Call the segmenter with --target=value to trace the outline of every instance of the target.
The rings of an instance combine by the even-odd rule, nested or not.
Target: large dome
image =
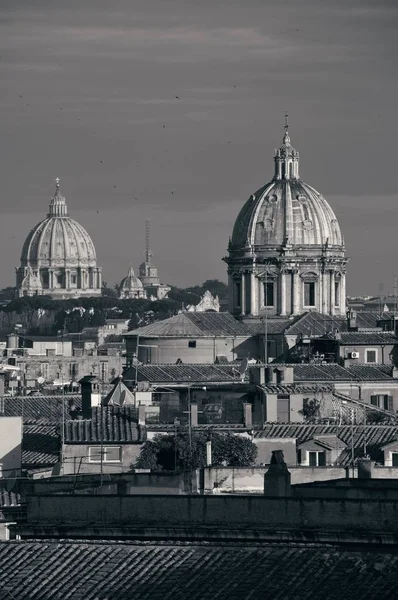
[[[240,211],[234,226],[231,242],[233,247],[255,246],[280,246],[287,240],[289,244],[302,246],[311,245],[321,246],[326,243],[333,246],[343,246],[344,242],[336,216],[330,206],[321,194],[313,188],[299,180],[273,180],[251,196]]]
[[[31,230],[24,243],[21,255],[21,265],[17,272],[17,286],[20,290],[21,295],[26,293],[31,296],[31,281],[33,276],[41,280],[44,294],[60,295],[64,297],[81,295],[81,289],[87,295],[100,293],[100,271],[97,267],[96,256],[94,245],[87,231],[76,221],[69,216],[65,199],[60,193],[58,179],[55,194],[51,200],[47,217]],[[38,293],[36,284],[34,293]]]
[[[250,196],[237,217],[228,249],[228,256],[224,259],[228,265],[229,287],[229,308],[235,314],[255,316],[260,314],[281,315],[296,315],[307,310],[313,310],[332,315],[345,313],[345,282],[346,264],[344,239],[334,212],[323,196],[312,187],[301,180],[299,174],[299,152],[291,145],[286,114],[285,131],[282,145],[274,154],[274,175],[272,180]]]

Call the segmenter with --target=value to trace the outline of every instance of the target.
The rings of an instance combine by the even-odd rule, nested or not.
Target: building
[[[142,282],[139,278],[135,276],[134,271],[132,267],[130,267],[127,275],[121,282],[119,288],[119,299],[135,299],[146,298],[146,293]]]
[[[217,296],[214,297],[208,289],[202,297],[197,305],[191,304],[193,305],[187,305],[186,310],[190,312],[200,312],[211,311],[220,312],[220,306],[219,297]]]
[[[22,249],[20,266],[16,271],[16,285],[19,296],[49,295],[55,298],[63,298],[101,295],[101,268],[97,266],[95,247],[87,231],[76,221],[69,216],[65,199],[60,192],[59,178],[57,179],[55,194],[51,200],[47,217],[33,228],[26,239]]]
[[[21,472],[22,458],[22,418],[18,416],[14,416],[10,417],[0,416],[0,478],[6,478],[15,476]]]
[[[228,256],[224,259],[228,266],[228,277],[230,304],[229,309],[232,314],[247,317],[263,314],[286,316],[300,314],[312,308],[323,314],[344,316],[346,308],[345,278],[346,272],[345,244],[337,219],[332,209],[321,194],[300,179],[299,168],[299,154],[291,144],[286,116],[285,131],[282,145],[274,154],[274,178],[250,196],[237,217],[228,249]]]
[[[125,335],[127,364],[131,364],[136,355],[141,363],[159,364],[175,363],[179,361],[186,363],[214,363],[221,357],[225,357],[229,361],[246,357],[255,358],[258,353],[257,345],[258,341],[252,334],[248,327],[228,313],[202,312],[184,312],[163,321],[159,321],[131,331]]]
[[[152,261],[152,255],[150,243],[150,224],[148,220],[146,222],[146,245],[145,258],[144,262],[139,265],[139,277],[146,293],[146,298],[154,300],[160,300],[167,297],[167,295],[171,288],[170,286],[161,283],[158,274],[157,268]]]

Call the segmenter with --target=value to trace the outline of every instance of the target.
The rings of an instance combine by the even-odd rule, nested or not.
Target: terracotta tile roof
[[[345,321],[345,317],[336,316],[334,317],[324,315],[314,311],[306,313],[292,323],[292,325],[286,328],[285,335],[291,335],[295,336],[299,335],[320,336],[334,329],[340,329],[341,323]]]
[[[159,337],[212,337],[216,336],[223,337],[234,336],[249,337],[251,333],[250,329],[242,322],[237,320],[230,313],[222,313],[205,312],[201,313],[181,313],[172,317],[131,331],[124,336],[128,337],[138,335],[143,338],[148,337],[154,338]]]
[[[148,381],[152,383],[204,382],[226,382],[239,380],[239,376],[238,371],[239,365],[227,365],[205,364],[202,365],[194,364],[149,365],[139,365],[137,371],[138,377],[138,381]],[[123,379],[126,381],[134,381],[136,376],[136,368],[132,367],[123,373]]]
[[[59,421],[62,417],[62,395],[50,396],[40,396],[6,396],[0,397],[0,415],[5,416],[23,416],[23,419],[47,419],[50,421]],[[78,395],[65,394],[65,407],[67,407],[69,401],[73,401],[77,407],[81,407],[81,397]]]
[[[325,384],[301,385],[300,384],[284,385],[280,384],[276,385],[272,385],[268,384],[261,387],[265,393],[270,394],[292,394],[323,392],[333,392],[333,385],[329,384]]]
[[[341,332],[341,343],[346,345],[350,344],[361,345],[373,345],[394,344],[398,343],[398,339],[393,332]]]
[[[111,406],[107,407],[94,407],[92,410],[92,418],[81,420],[68,420],[65,424],[65,442],[69,444],[78,443],[91,443],[103,441],[103,442],[130,443],[140,443],[146,440],[146,428],[138,425],[137,420],[137,410],[133,407],[126,407]]]
[[[352,435],[354,442],[355,458],[363,456],[364,452],[365,442],[367,451],[371,458],[379,462],[383,462],[382,446],[398,439],[398,426],[378,425],[369,425],[365,428],[361,425],[355,425],[352,429],[351,425],[318,425],[296,424],[267,424],[262,431],[254,432],[254,438],[296,438],[298,445],[319,436],[332,435],[337,436],[347,447],[339,456],[338,463],[343,466],[347,465],[351,463],[351,453]]]
[[[58,423],[53,423],[34,421],[24,422],[23,430],[22,449],[22,467],[26,469],[38,468],[42,468],[53,465],[59,461],[60,457],[61,440],[60,435],[60,428]]]
[[[221,600],[268,598],[274,600],[321,598],[325,600],[340,600],[345,597],[354,600],[386,600],[394,597],[396,590],[396,575],[398,568],[398,555],[392,550],[366,552],[332,547],[307,547],[284,544],[274,545],[215,544],[209,545],[189,544],[146,544],[115,542],[41,541],[12,541],[0,545],[0,588],[4,599],[32,600],[79,599],[87,600],[136,598],[140,600],[168,599],[179,600],[200,600],[214,598]]]
[[[268,318],[266,323],[267,327],[267,334],[281,334],[298,319],[286,318]],[[245,325],[251,330],[252,335],[264,335],[265,325],[264,320],[258,319],[249,319],[244,321]]]
[[[366,380],[371,381],[388,380],[392,380],[392,365],[374,365],[372,366],[359,364],[348,367],[343,367],[335,363],[321,364],[294,364],[272,363],[272,367],[278,367],[289,366],[294,368],[294,380],[297,384],[298,382],[319,381],[335,381]]]

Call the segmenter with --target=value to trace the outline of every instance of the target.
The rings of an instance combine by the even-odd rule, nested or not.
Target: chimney
[[[146,418],[145,405],[139,405],[138,408],[138,425],[141,426],[145,426],[146,422]]]
[[[0,371],[0,397],[3,396],[4,396],[5,384],[4,386],[5,377],[5,373],[4,371]]]
[[[7,335],[7,340],[6,345],[7,349],[17,349],[19,346],[19,338],[18,334],[14,333],[10,333],[12,334]]]
[[[358,330],[357,323],[357,314],[353,309],[349,309],[347,313],[347,329],[350,331],[356,331]]]
[[[251,428],[252,426],[252,404],[250,403],[243,403],[244,421],[245,428],[246,427]]]
[[[87,376],[82,378],[79,382],[81,386],[82,406],[82,415],[83,419],[91,419],[92,415],[92,410],[91,410],[93,406],[99,406],[101,403],[101,397],[99,389],[99,381],[97,377],[93,376]]]
[[[291,476],[284,459],[283,450],[276,450],[272,452],[271,462],[268,470],[264,476],[264,495],[270,497],[287,497],[291,496]]]
[[[375,462],[368,457],[364,457],[357,460],[358,474],[358,479],[373,479],[373,471],[375,466]]]

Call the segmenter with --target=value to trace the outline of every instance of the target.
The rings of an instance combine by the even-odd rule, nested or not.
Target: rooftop
[[[294,369],[294,379],[295,383],[313,381],[332,381],[336,382],[341,381],[375,381],[392,380],[392,365],[376,365],[372,366],[359,364],[347,367],[343,367],[335,363],[319,364],[294,364],[272,363],[269,365],[276,368],[291,367]]]
[[[341,344],[352,345],[385,345],[393,345],[398,343],[398,339],[393,332],[341,332]]]
[[[220,600],[267,598],[274,600],[321,598],[325,600],[340,600],[345,597],[354,600],[389,599],[395,595],[398,555],[388,550],[367,552],[331,547],[302,546],[291,544],[220,544],[203,545],[188,543],[148,543],[55,541],[12,541],[0,543],[0,586],[4,599],[15,598],[27,600],[83,599],[87,600],[136,598],[142,600],[161,598],[165,600],[199,600],[216,597]]]
[[[53,423],[34,421],[24,422],[23,430],[22,449],[22,467],[26,469],[32,469],[43,468],[55,465],[60,459],[60,428],[58,423]]]
[[[109,443],[143,443],[146,439],[146,428],[138,425],[137,420],[137,409],[129,406],[125,407],[111,406],[106,407],[92,407],[92,419],[83,419],[69,420],[65,422],[65,443],[95,443],[103,441]]]
[[[132,367],[124,372],[123,377],[124,381],[135,381],[137,375],[139,381],[147,381],[151,383],[168,383],[205,382],[233,382],[240,381],[239,370],[239,365],[210,364],[194,365],[190,364],[150,365],[146,364],[136,367]]]
[[[81,405],[81,395],[68,395],[62,396],[63,395],[50,396],[39,395],[25,396],[6,396],[0,397],[0,416],[22,416],[24,420],[39,419],[44,419],[55,422],[59,422],[62,417],[62,402],[64,397],[65,403],[65,408],[67,408],[69,402],[73,402],[79,409]]]
[[[147,325],[129,332],[124,336],[128,337],[135,336],[154,338],[165,337],[250,337],[252,334],[248,326],[242,322],[237,320],[230,313],[202,312],[196,313],[184,312],[170,318]]]

